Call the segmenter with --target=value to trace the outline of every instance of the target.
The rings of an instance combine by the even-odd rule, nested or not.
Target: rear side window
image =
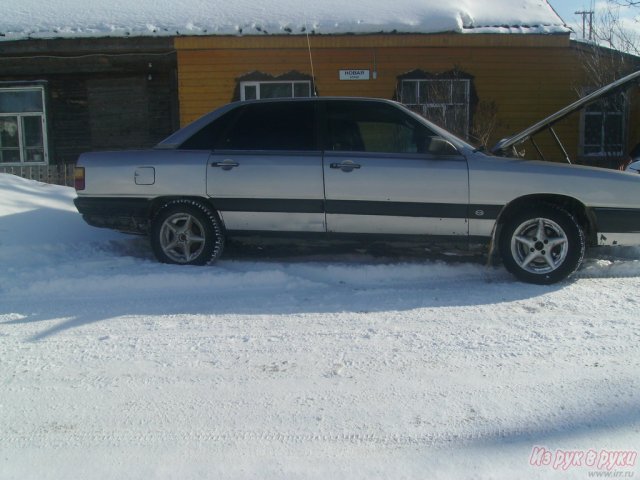
[[[289,150],[300,151],[317,150],[316,140],[316,131],[314,117],[314,104],[310,102],[270,102],[246,105],[221,134],[216,141],[216,149],[225,150]]]
[[[328,122],[325,149],[332,151],[350,151],[392,153],[426,153],[431,138],[437,135],[408,115],[391,105],[376,102],[338,101],[329,101],[327,105],[327,116]]]
[[[227,128],[233,123],[235,118],[240,114],[241,109],[234,109],[213,121],[194,134],[180,146],[180,149],[191,150],[214,150],[218,139]]]

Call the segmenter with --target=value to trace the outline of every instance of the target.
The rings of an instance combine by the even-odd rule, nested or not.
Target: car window
[[[393,153],[429,153],[429,145],[432,138],[437,137],[435,133],[410,116],[389,104],[374,102],[369,103],[354,101],[328,101],[327,106],[327,116],[328,122],[325,149],[335,151],[351,151]]]
[[[216,149],[237,150],[292,150],[301,151],[316,150],[314,119],[314,105],[310,102],[269,102],[250,104],[245,106],[240,113],[219,137],[216,142]]]
[[[179,149],[194,150],[214,150],[218,139],[230,125],[234,124],[234,120],[241,112],[242,108],[236,108],[216,119],[202,128],[181,144]]]

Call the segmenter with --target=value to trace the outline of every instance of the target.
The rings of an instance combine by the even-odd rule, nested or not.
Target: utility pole
[[[582,15],[582,22],[583,38],[586,38],[586,22],[587,16],[589,19],[588,23],[589,33],[588,38],[590,41],[593,40],[593,19],[594,11],[592,10],[587,11],[583,10],[584,11],[579,11],[573,12],[577,15]]]

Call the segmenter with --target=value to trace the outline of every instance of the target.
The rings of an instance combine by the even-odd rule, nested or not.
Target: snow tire
[[[151,222],[150,241],[153,252],[159,261],[165,263],[187,265],[204,265],[212,263],[221,256],[224,246],[224,235],[220,220],[214,211],[200,202],[186,199],[168,201],[158,212]]]
[[[580,266],[584,257],[586,246],[585,234],[573,215],[564,209],[554,205],[541,204],[517,213],[507,221],[502,230],[499,242],[500,255],[507,270],[524,282],[545,285],[556,283],[572,275]]]

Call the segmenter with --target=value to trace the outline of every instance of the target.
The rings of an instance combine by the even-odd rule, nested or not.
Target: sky
[[[592,10],[596,12],[596,16],[605,9],[607,8],[607,1],[603,0],[549,0],[549,2],[566,23],[574,29],[578,37],[582,37],[582,16],[574,14],[578,11],[588,11]],[[640,32],[640,24],[633,19],[640,14],[640,6],[633,9],[620,7],[620,17],[624,18],[627,28],[636,32]]]
[[[582,10],[590,10],[595,2],[591,0],[550,0],[548,1],[566,22],[571,22],[577,20],[579,17],[573,13]]]

